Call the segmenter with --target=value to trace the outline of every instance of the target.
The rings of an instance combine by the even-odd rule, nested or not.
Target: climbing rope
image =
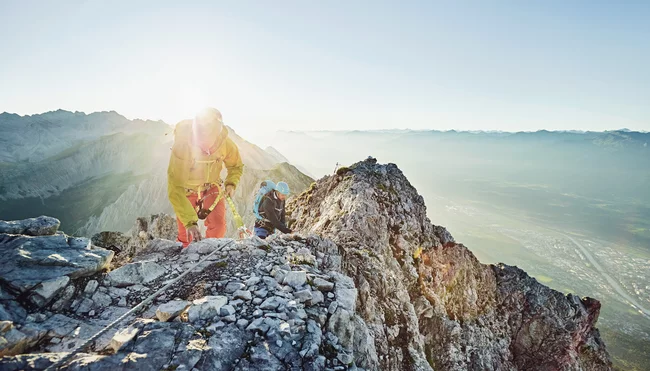
[[[236,228],[238,231],[240,240],[253,235],[252,234],[251,231],[245,227],[243,220],[241,216],[238,212],[234,203],[232,199],[228,196],[226,200],[232,213]]]
[[[65,356],[47,368],[46,371],[53,371],[58,369],[66,363],[77,353],[81,351],[116,325],[135,312],[143,307],[168,289],[172,285],[188,274],[198,266],[206,261],[216,253],[221,251],[226,247],[235,242],[236,241],[232,240],[216,249],[180,275],[173,279],[147,298],[127,312],[122,315],[85,341],[85,342],[78,346]]]

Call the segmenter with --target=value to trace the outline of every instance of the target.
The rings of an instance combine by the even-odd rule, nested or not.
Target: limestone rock
[[[333,290],[334,288],[334,283],[328,281],[321,278],[315,278],[313,281],[314,286],[319,290],[325,292],[329,292]]]
[[[239,282],[230,282],[226,285],[225,290],[225,292],[231,294],[239,290],[241,290],[245,289],[246,286],[243,283]]]
[[[69,283],[70,279],[68,276],[63,276],[47,281],[41,282],[39,286],[32,292],[38,296],[30,298],[32,302],[36,304],[41,307],[50,302],[54,297],[57,294]]]
[[[84,293],[88,295],[90,295],[94,294],[95,291],[99,285],[99,283],[95,280],[89,280],[84,289]]]
[[[0,233],[17,235],[38,236],[54,235],[57,231],[60,225],[60,221],[56,218],[45,216],[39,216],[41,217],[12,221],[4,221],[0,220]]]
[[[338,336],[341,347],[352,349],[356,366],[371,369],[402,370],[431,370],[430,361],[439,370],[476,369],[570,369],[610,370],[611,362],[595,325],[599,307],[595,300],[575,301],[541,285],[523,273],[507,266],[492,267],[481,264],[469,250],[456,242],[445,228],[431,224],[422,198],[394,164],[379,164],[374,158],[354,164],[337,174],[321,179],[306,192],[288,202],[287,211],[293,221],[292,229],[331,239],[338,249],[312,249],[323,261],[330,260],[342,270],[332,269],[336,302],[329,307],[328,329]],[[360,326],[357,331],[356,310],[369,331]],[[363,340],[373,342],[374,349],[362,348]],[[562,313],[573,313],[574,317],[568,318]],[[341,259],[329,259],[339,254]],[[353,279],[339,277],[341,273]]]
[[[226,296],[206,296],[199,299],[194,300],[191,307],[189,308],[188,313],[189,318],[190,322],[195,322],[199,320],[203,320],[212,318],[215,316],[219,315],[221,307],[227,304],[228,300]]]
[[[252,300],[252,295],[250,291],[248,290],[238,290],[233,293],[233,297],[247,301]]]
[[[167,271],[157,263],[144,261],[146,262],[136,262],[127,264],[109,273],[108,278],[115,287],[125,287],[140,284],[146,284],[162,276]]]
[[[307,279],[306,272],[302,271],[291,271],[287,273],[287,274],[284,278],[283,283],[290,286],[295,288],[299,288],[306,284]]]
[[[140,332],[140,328],[134,326],[130,326],[115,333],[111,340],[110,345],[110,349],[114,352],[118,352],[126,344],[134,339],[136,335]]]
[[[45,294],[51,294],[61,288],[66,279],[61,277],[66,276],[71,279],[90,275],[107,268],[113,256],[113,252],[104,249],[91,247],[89,240],[84,238],[75,238],[60,234],[48,236],[29,236],[0,234],[0,253],[3,257],[4,264],[0,264],[0,276],[10,289],[23,293],[33,289],[39,289],[38,285],[46,283],[48,289],[41,287],[41,291]]]
[[[156,316],[160,322],[166,322],[176,317],[185,311],[191,304],[190,302],[182,300],[176,300],[165,303],[159,306],[156,311]]]

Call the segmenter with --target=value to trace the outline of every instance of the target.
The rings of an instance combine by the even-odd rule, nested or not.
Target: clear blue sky
[[[191,115],[195,108],[207,104],[220,108],[226,121],[243,132],[260,129],[376,129],[389,128],[485,130],[587,129],[604,130],[624,127],[650,131],[650,1],[394,1],[212,1],[198,2],[160,1],[0,1],[0,111],[30,114],[61,108],[74,111],[115,110],[130,118],[162,119],[171,123]]]

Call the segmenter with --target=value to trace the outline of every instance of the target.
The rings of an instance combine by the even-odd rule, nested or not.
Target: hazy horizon
[[[315,129],[279,129],[275,130],[271,129],[263,130],[263,133],[277,132],[282,133],[282,132],[291,133],[295,132],[312,133],[329,133],[352,132],[358,131],[361,132],[391,132],[404,131],[427,132],[431,131],[446,132],[487,133],[485,134],[495,133],[510,134],[523,133],[552,132],[594,133],[600,133],[620,131],[624,131],[646,133],[650,131],[640,130],[633,130],[625,127],[600,130],[556,129],[558,130],[550,130],[545,128],[528,130],[512,131],[507,131],[495,129],[479,129],[475,130],[451,129],[423,128],[393,127],[395,128],[371,129]],[[87,115],[102,113],[109,113],[113,112],[129,120],[134,121],[138,120],[145,121],[155,121],[164,123],[173,127],[176,123],[172,123],[159,119],[157,120],[148,118],[136,117],[129,117],[115,110],[110,110],[89,112],[59,108],[59,109],[37,113],[27,114],[21,114],[14,112],[3,111],[0,114],[4,114],[17,115],[21,117],[28,117],[42,115],[59,111],[63,111],[73,113],[80,113]],[[239,133],[250,134],[245,127],[239,127],[226,123]]]
[[[0,62],[0,111],[30,114],[62,108],[90,112],[114,109],[128,118],[146,118],[173,123],[192,116],[197,107],[208,105],[221,109],[225,122],[241,131],[335,129],[386,129],[390,128],[523,131],[548,130],[608,130],[620,128],[650,131],[650,74],[646,73],[650,60],[650,3],[532,2],[438,2],[416,1],[398,6],[386,1],[344,3],[262,2],[210,3],[65,1],[59,2],[7,1],[0,3],[0,41],[5,57]]]

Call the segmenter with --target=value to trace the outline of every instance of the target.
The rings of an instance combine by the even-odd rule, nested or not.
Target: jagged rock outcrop
[[[467,248],[457,243],[444,228],[432,225],[427,217],[423,199],[394,164],[382,165],[371,158],[347,168],[340,168],[335,175],[323,178],[289,205],[291,227],[304,233],[316,233],[335,242],[341,252],[343,272],[353,278],[358,290],[357,305],[374,338],[382,370],[526,369],[609,370],[611,363],[595,324],[599,314],[600,302],[590,298],[581,299],[571,295],[567,296],[543,286],[518,268],[504,265],[494,266],[481,264]]]
[[[42,316],[34,316],[28,312],[41,309],[50,305],[53,301],[70,300],[76,290],[69,283],[95,274],[107,268],[114,255],[112,251],[92,246],[88,239],[71,237],[56,231],[60,223],[56,218],[43,217],[11,222],[0,222],[0,253],[2,260],[0,267],[0,355],[19,353],[39,342],[46,332],[58,326],[50,326],[46,323],[38,329],[34,328],[33,323],[46,321]]]

